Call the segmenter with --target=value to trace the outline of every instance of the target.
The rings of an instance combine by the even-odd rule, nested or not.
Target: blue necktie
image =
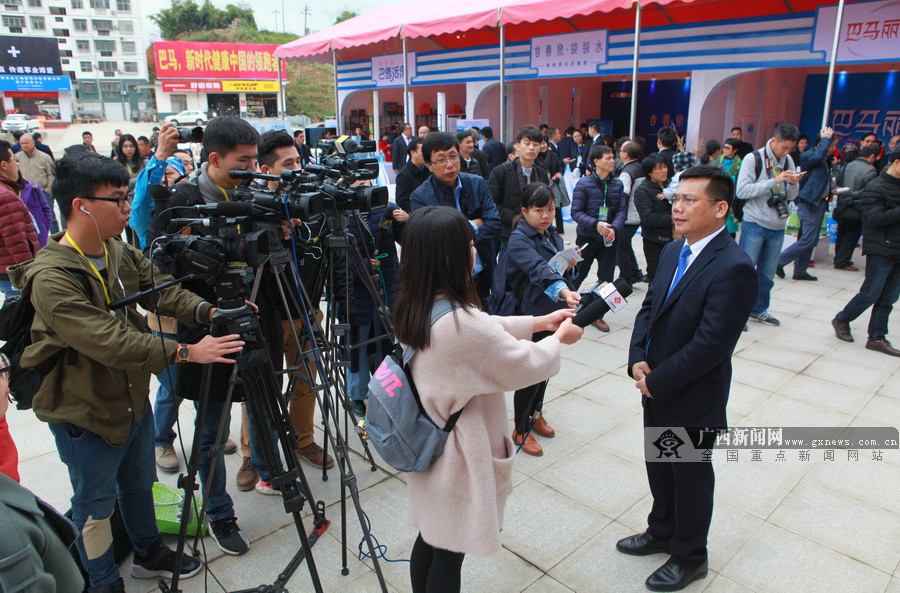
[[[679,256],[677,269],[672,283],[667,294],[666,301],[683,276],[688,264],[688,258],[691,253],[690,247],[686,242],[681,251]]]

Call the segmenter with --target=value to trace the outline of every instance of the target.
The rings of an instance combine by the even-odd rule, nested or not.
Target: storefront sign
[[[39,91],[35,92],[31,91],[6,91],[4,96],[11,98],[59,98],[59,92]]]
[[[58,76],[62,73],[58,43],[55,38],[49,37],[0,36],[0,74],[35,75],[47,75]]]
[[[72,91],[71,79],[67,76],[4,75],[0,73],[0,91]]]
[[[900,3],[895,0],[884,0],[876,2],[849,3],[845,5],[841,25],[837,59],[841,62],[857,62],[877,60],[893,60],[900,59]],[[825,61],[830,60],[837,10],[836,5],[817,8],[813,46],[813,50],[825,52]]]
[[[221,84],[223,92],[260,92],[277,93],[279,89],[278,81],[253,81],[231,80],[223,80]]]
[[[224,78],[262,80],[278,80],[278,62],[274,52],[278,45],[189,42],[171,42],[165,41],[153,43],[157,78],[162,79],[184,78],[193,79],[213,79],[220,80]],[[282,76],[286,76],[286,69],[282,66]]]
[[[163,92],[172,92],[176,93],[193,92],[221,92],[223,84],[219,81],[162,81],[162,88]]]
[[[607,63],[608,29],[535,37],[531,38],[531,67],[537,69],[539,77],[585,74],[596,74],[597,66]]]
[[[390,87],[403,86],[404,78],[403,53],[375,56],[371,58],[372,79],[375,83],[377,87]],[[411,81],[416,75],[416,52],[407,52],[407,64],[408,80]]]

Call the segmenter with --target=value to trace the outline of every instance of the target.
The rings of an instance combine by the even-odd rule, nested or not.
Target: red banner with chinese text
[[[278,80],[278,61],[274,54],[277,45],[164,41],[154,42],[153,49],[157,79],[220,79]],[[283,67],[281,75],[286,76],[286,71]]]

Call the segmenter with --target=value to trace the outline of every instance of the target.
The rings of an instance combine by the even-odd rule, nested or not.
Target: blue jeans
[[[347,394],[351,400],[366,400],[368,395],[368,383],[370,379],[370,371],[367,353],[369,346],[364,346],[357,349],[351,350],[352,365],[357,366],[357,371],[351,371],[352,366],[347,368]],[[356,325],[352,330],[352,343],[354,344],[366,341],[370,338],[371,331],[374,325],[374,319],[367,323]]]
[[[0,280],[0,290],[4,295],[6,299],[8,299],[19,295],[19,290],[15,288],[9,280]]]
[[[245,404],[248,416],[248,425],[252,466],[262,481],[269,482],[273,473],[266,464],[266,459],[263,453],[261,440],[265,435],[260,433],[259,425],[251,406]],[[283,468],[278,448],[279,442],[277,430],[273,429],[269,431],[269,441],[275,453],[278,465],[275,469],[275,473],[283,473]]]
[[[805,274],[815,248],[819,240],[822,221],[827,205],[826,200],[821,200],[819,204],[813,205],[803,200],[797,200],[797,213],[800,220],[801,226],[797,241],[781,252],[778,263],[782,267],[794,261],[793,276],[799,276]]]
[[[207,502],[207,514],[210,520],[219,520],[234,517],[233,502],[226,490],[226,476],[224,460],[224,444],[228,437],[230,422],[230,407],[226,410],[224,402],[208,401],[204,419],[198,415],[195,420],[195,430],[201,430],[200,466],[199,473],[202,487],[201,491]],[[216,442],[219,425],[223,412],[226,414],[219,452],[213,460],[211,453],[213,446]],[[194,401],[195,409],[199,408],[199,402]],[[208,480],[212,472],[212,481]]]
[[[784,239],[784,229],[778,230],[769,229],[755,223],[744,220],[742,227],[739,246],[748,253],[757,271],[759,287],[759,294],[757,302],[752,311],[754,315],[763,313],[767,311],[770,303],[770,293],[774,283],[774,276]]]
[[[117,497],[123,521],[135,550],[144,555],[161,538],[156,525],[152,489],[156,478],[153,445],[153,413],[149,406],[140,421],[132,424],[130,435],[122,447],[112,446],[97,434],[69,423],[50,423],[49,427],[55,439],[60,458],[67,467],[73,490],[72,502],[73,515],[72,519],[79,534],[76,544],[84,567],[88,572],[91,586],[100,587],[114,582],[121,576],[113,556],[112,538],[103,533],[104,528],[102,524],[86,532],[92,553],[90,558],[85,547],[83,530],[88,520],[105,520],[108,534],[108,520],[114,510]]]
[[[155,424],[155,446],[160,447],[173,445],[176,435],[174,428],[182,399],[175,394],[174,386],[177,379],[177,363],[168,366],[161,374],[157,375],[160,385],[155,398],[154,412]],[[172,340],[176,340],[176,335],[151,331],[154,336],[160,336]]]
[[[897,301],[900,294],[900,261],[879,255],[869,254],[867,258],[864,281],[859,291],[836,317],[841,323],[849,323],[859,317],[871,305],[872,311],[868,328],[868,336],[870,340],[877,341],[885,339],[888,329],[888,321],[893,305]]]

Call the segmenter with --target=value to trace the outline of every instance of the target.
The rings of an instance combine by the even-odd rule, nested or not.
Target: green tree
[[[340,14],[336,17],[335,24],[337,24],[343,21],[348,20],[357,16],[359,16],[359,12],[349,9],[345,7]]]
[[[173,0],[170,8],[162,9],[157,13],[149,17],[160,29],[161,35],[165,40],[178,40],[183,36],[191,33],[226,28],[236,23],[240,26],[256,30],[256,25],[252,8],[244,4],[233,5],[229,3],[224,10],[220,10],[211,4],[210,0],[205,0],[202,6],[197,4],[194,0]]]
[[[288,62],[287,77],[290,83],[286,88],[287,113],[291,115],[307,115],[314,121],[321,121],[335,113],[334,97],[333,69],[331,64],[323,63],[299,62]]]

